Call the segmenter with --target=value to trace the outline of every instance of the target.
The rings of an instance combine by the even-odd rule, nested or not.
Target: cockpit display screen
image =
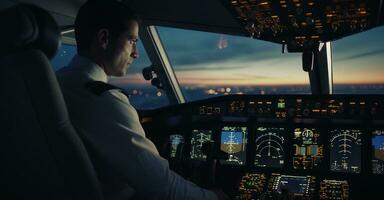
[[[331,149],[330,160],[330,167],[331,171],[337,172],[341,172],[360,173],[361,169],[361,152],[362,140],[361,142],[362,131],[357,129],[335,129],[331,130],[330,145]]]
[[[259,167],[263,167],[282,168],[284,165],[284,147],[285,141],[284,139],[285,129],[283,128],[259,127],[256,130],[256,138],[255,142],[256,146],[256,151],[254,164]]]
[[[315,189],[316,180],[315,182],[316,177],[312,176],[301,176],[285,175],[275,174],[273,173],[269,182],[268,189],[268,196],[272,199],[288,198],[291,199],[312,199]]]
[[[372,166],[373,174],[384,174],[384,130],[375,130],[372,134],[372,147],[373,151],[372,160]]]
[[[239,165],[245,165],[246,158],[246,154],[247,138],[248,132],[247,127],[231,126],[224,126],[221,131],[221,142],[220,149],[228,154],[228,159],[224,160],[222,160],[222,164]]]
[[[177,148],[181,143],[184,143],[184,137],[182,135],[176,134],[172,134],[174,135],[170,135],[169,139],[170,145],[170,157],[173,158],[176,156]]]
[[[205,159],[206,161],[207,156],[203,151],[202,149],[204,144],[208,142],[213,142],[212,134],[212,130],[194,130],[192,131],[191,144],[191,150],[190,155],[191,159],[204,161]]]
[[[309,189],[309,183],[310,183],[307,177],[303,176],[296,176],[282,175],[278,177],[276,182],[275,189],[277,192],[281,194],[283,190],[287,190],[289,194],[290,193],[298,193],[302,194],[306,193],[307,189],[308,187]]]
[[[316,168],[320,164],[323,159],[323,145],[320,139],[320,133],[318,129],[314,128],[295,128],[294,130],[293,145],[294,149],[293,164],[294,169],[311,169]]]

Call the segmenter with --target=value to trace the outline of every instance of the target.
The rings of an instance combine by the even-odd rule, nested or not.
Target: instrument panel
[[[227,96],[181,105],[166,109],[156,110],[158,119],[153,118],[151,126],[160,126],[156,130],[163,130],[163,133],[157,134],[158,138],[151,134],[156,145],[163,144],[160,134],[176,133],[184,138],[172,136],[177,141],[167,140],[169,144],[183,144],[183,152],[177,152],[180,148],[175,147],[176,151],[161,153],[164,157],[169,158],[173,155],[185,155],[190,161],[187,174],[194,170],[202,170],[198,165],[207,162],[217,154],[220,167],[218,172],[220,186],[234,199],[275,199],[286,195],[292,199],[361,199],[377,190],[383,178],[384,170],[384,120],[383,97],[376,95],[357,96],[347,95],[323,96],[302,95],[270,96],[247,96]],[[206,144],[212,144],[210,149]]]
[[[282,119],[299,118],[335,119],[361,119],[365,118],[376,119],[384,119],[384,100],[382,96],[378,95],[368,95],[364,96],[348,95],[317,96],[313,95],[289,95],[281,96],[265,95],[259,97],[255,96],[243,96],[239,96],[239,100],[233,96],[227,96],[228,100],[216,102],[214,101],[193,107],[193,115],[202,116],[228,116],[247,117],[270,118]],[[222,99],[220,97],[215,99]]]
[[[331,180],[325,179],[320,182],[320,186],[317,197],[315,197],[316,191],[316,177],[312,176],[296,176],[273,173],[268,180],[266,174],[247,173],[242,178],[239,185],[239,194],[233,199],[240,200],[246,200],[253,199],[257,200],[264,199],[309,199],[332,200],[349,200],[349,185],[348,181]]]

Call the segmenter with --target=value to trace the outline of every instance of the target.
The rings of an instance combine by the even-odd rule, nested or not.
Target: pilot
[[[122,91],[111,85],[107,84],[107,76],[125,76],[128,67],[139,55],[137,48],[139,25],[139,19],[125,6],[117,1],[87,1],[80,9],[75,21],[75,30],[77,46],[77,54],[68,65],[57,72],[57,76],[63,92],[72,122],[81,135],[97,171],[103,187],[103,192],[106,199],[127,199],[131,198],[138,199],[194,199],[198,200],[209,199],[227,199],[226,195],[219,190],[211,191],[199,187],[170,170],[167,160],[160,156],[154,144],[147,138],[141,125],[136,111]]]

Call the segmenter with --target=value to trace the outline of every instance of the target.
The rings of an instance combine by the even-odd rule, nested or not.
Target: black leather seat
[[[0,199],[53,199],[57,200],[64,199],[98,200],[102,199],[102,191],[95,172],[84,146],[70,122],[65,104],[56,78],[49,61],[55,54],[59,45],[59,29],[53,18],[45,11],[35,6],[29,5],[18,5],[0,12],[0,151]]]

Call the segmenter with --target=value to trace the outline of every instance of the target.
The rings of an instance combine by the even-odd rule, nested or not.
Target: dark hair
[[[103,28],[108,29],[113,39],[114,38],[127,29],[125,22],[132,20],[139,21],[139,19],[135,13],[126,5],[122,3],[118,2],[114,0],[90,0],[81,6],[75,21],[75,35],[77,44],[77,48],[78,52],[80,52],[89,49],[92,41],[98,30],[103,29]]]

